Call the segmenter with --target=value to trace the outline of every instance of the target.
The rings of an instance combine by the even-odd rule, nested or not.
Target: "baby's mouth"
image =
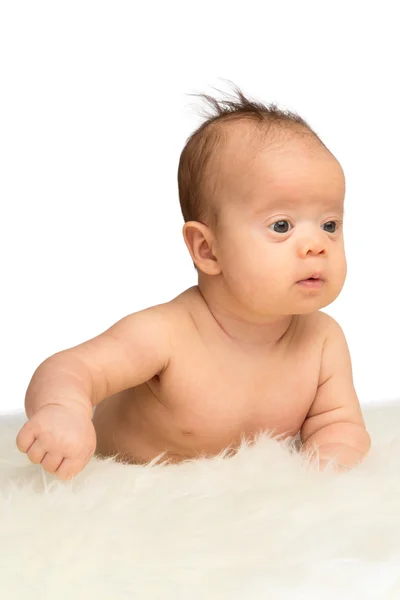
[[[324,282],[323,279],[319,278],[314,278],[310,277],[310,278],[303,280],[298,281],[297,283],[302,286],[305,287],[313,289],[317,289],[321,288]]]
[[[314,281],[318,281],[323,282],[323,280],[320,272],[316,272],[307,278],[302,280],[299,280],[298,283],[300,283],[306,281],[310,281],[310,282]]]

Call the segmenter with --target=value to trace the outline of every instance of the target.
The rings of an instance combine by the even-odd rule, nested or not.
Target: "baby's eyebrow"
[[[257,215],[269,212],[273,210],[289,208],[294,209],[298,209],[302,203],[297,199],[289,198],[284,200],[280,199],[274,200],[269,202],[267,201],[262,204],[257,204],[253,206],[252,214]],[[343,201],[337,201],[328,200],[318,203],[321,208],[324,212],[329,211],[344,213],[344,205]]]

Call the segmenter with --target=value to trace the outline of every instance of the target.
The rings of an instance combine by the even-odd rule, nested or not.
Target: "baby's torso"
[[[97,436],[97,454],[104,456],[119,454],[119,459],[137,463],[144,463],[165,452],[161,460],[176,462],[188,458],[214,455],[228,447],[236,448],[243,437],[250,439],[260,431],[270,431],[275,435],[295,436],[304,422],[317,390],[324,337],[324,314],[319,311],[312,314],[295,316],[285,343],[275,351],[251,351],[238,348],[224,338],[196,288],[190,288],[168,304],[176,333],[173,340],[173,351],[168,368],[160,375],[141,385],[107,398],[97,406],[93,418]]]

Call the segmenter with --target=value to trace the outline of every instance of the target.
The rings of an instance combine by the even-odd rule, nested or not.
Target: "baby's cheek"
[[[347,264],[345,260],[343,259],[336,269],[333,269],[333,273],[332,276],[335,283],[336,288],[340,291],[344,285],[346,279],[347,273]]]

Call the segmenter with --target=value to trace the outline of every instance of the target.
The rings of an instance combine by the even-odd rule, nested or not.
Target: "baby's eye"
[[[269,226],[270,230],[273,226],[275,232],[280,233],[286,233],[288,230],[285,225],[290,223],[286,220],[280,220],[276,222]],[[276,229],[275,227],[276,225],[277,227]]]
[[[328,231],[330,233],[335,233],[339,227],[340,226],[340,222],[338,221],[330,221],[326,223],[325,222],[324,227],[327,226],[328,226],[328,230],[325,231]],[[334,229],[332,231],[332,227],[333,225]]]
[[[269,226],[270,229],[273,228],[273,231],[277,233],[286,233],[289,229],[289,221],[285,220],[280,220]],[[324,230],[330,233],[335,233],[340,226],[342,221],[329,221],[322,226],[328,228]]]

